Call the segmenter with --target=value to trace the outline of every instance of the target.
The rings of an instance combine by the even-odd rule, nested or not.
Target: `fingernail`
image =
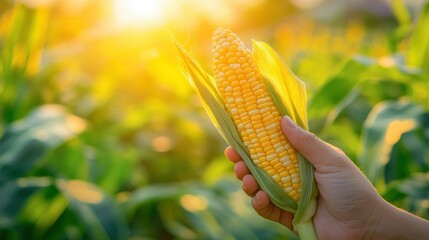
[[[288,116],[287,115],[282,118],[282,122],[284,123],[284,126],[290,129],[293,129],[297,127],[293,120]]]

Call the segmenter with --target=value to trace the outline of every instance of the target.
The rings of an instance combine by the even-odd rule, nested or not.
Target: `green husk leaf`
[[[318,192],[316,183],[313,174],[314,170],[311,164],[300,154],[298,154],[299,162],[299,166],[302,185],[301,195],[298,206],[299,206],[297,212],[294,217],[294,223],[309,221],[315,213],[316,207],[315,197],[316,198]]]
[[[298,206],[297,202],[290,197],[265,171],[254,164],[250,157],[250,154],[244,145],[236,128],[226,109],[224,108],[224,104],[213,82],[215,80],[210,75],[206,73],[197,61],[185,51],[183,47],[175,40],[176,47],[177,46],[182,57],[185,69],[185,76],[200,98],[205,109],[216,127],[225,140],[232,146],[243,159],[250,171],[254,176],[262,189],[268,194],[272,202],[278,206],[290,212],[295,213]]]
[[[294,75],[294,74],[283,61],[279,55],[267,44],[259,41],[253,40],[253,57],[262,75],[268,90],[270,92],[271,96],[282,114],[286,114],[300,126],[308,131],[307,108],[307,96],[304,82]]]
[[[298,207],[298,203],[290,197],[270,175],[265,171],[261,168],[257,166],[252,163],[254,170],[252,173],[256,178],[260,186],[269,196],[271,201],[277,206],[292,213],[296,213]]]
[[[176,39],[172,37],[172,41],[174,42],[180,53],[183,61],[184,68],[185,68],[183,72],[185,77],[202,100],[203,106],[217,129],[220,129],[220,124],[214,112],[210,106],[212,105],[216,108],[222,108],[223,102],[218,92],[213,83],[213,77],[206,73],[199,63],[191,56],[189,55],[183,47]],[[221,133],[224,139],[225,137],[222,131]]]

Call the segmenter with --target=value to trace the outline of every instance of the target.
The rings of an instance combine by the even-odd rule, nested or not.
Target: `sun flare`
[[[115,17],[115,21],[120,25],[140,24],[145,25],[155,25],[162,24],[164,19],[165,9],[165,0],[115,0],[114,7]]]

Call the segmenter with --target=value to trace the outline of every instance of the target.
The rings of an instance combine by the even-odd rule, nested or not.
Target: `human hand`
[[[397,220],[396,224],[403,230],[404,224],[408,225],[412,222],[424,228],[419,228],[421,234],[425,233],[429,236],[428,224],[423,220],[395,208],[382,199],[368,180],[346,155],[339,149],[319,139],[313,134],[302,129],[294,124],[290,118],[286,117],[281,122],[282,130],[290,142],[314,167],[314,176],[318,184],[319,194],[317,200],[317,210],[313,219],[317,234],[320,239],[369,239],[378,238],[385,239],[389,236],[398,237],[400,233],[395,234],[395,229],[388,229],[396,225],[391,225],[389,217]],[[241,158],[230,146],[225,152],[226,156],[235,164],[234,170],[238,179],[243,180],[243,189],[246,194],[252,197],[252,206],[259,215],[270,220],[278,222],[292,230],[292,214],[275,206],[269,199],[267,194],[261,189]],[[404,234],[408,238],[411,234]],[[414,231],[414,235],[419,232]]]

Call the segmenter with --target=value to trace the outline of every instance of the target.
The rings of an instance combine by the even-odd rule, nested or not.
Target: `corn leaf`
[[[0,217],[2,220],[0,224],[0,228],[11,227],[17,222],[16,217],[27,202],[30,197],[37,192],[45,188],[51,184],[47,178],[36,178],[32,179],[20,179],[9,181],[5,183],[0,185],[0,193],[2,197],[2,201],[0,203]]]
[[[69,180],[57,179],[55,182],[55,186],[59,191],[68,201],[70,210],[79,221],[79,222],[83,224],[89,239],[110,240],[116,240],[125,239],[129,234],[128,228],[126,224],[125,216],[118,210],[117,203],[108,195],[96,186],[88,182],[80,180]]]
[[[403,101],[390,101],[378,103],[369,114],[365,122],[362,134],[361,151],[358,161],[362,170],[367,176],[370,181],[375,185],[381,181],[384,174],[384,168],[390,159],[389,156],[393,146],[398,142],[402,134],[411,130],[418,126],[418,118],[424,113],[421,107],[411,102]]]
[[[429,173],[413,173],[410,177],[403,179],[399,179],[394,181],[387,185],[386,191],[382,194],[383,198],[392,203],[399,204],[404,201],[408,209],[412,209],[412,212],[416,213],[421,216],[427,216],[429,213],[429,207],[425,204],[421,204],[429,198]]]
[[[332,75],[314,94],[309,104],[309,110],[311,118],[322,118],[327,116],[332,117],[332,115],[339,111],[339,105],[347,104],[349,98],[353,99],[354,92],[358,83],[362,80],[369,67],[373,65],[373,62],[363,58],[354,58],[344,63],[340,70]]]
[[[5,132],[0,141],[0,184],[25,175],[39,162],[46,153],[69,140],[74,138],[86,129],[86,122],[82,119],[74,115],[68,113],[62,106],[50,104],[46,104],[36,109],[25,118],[14,122],[6,127]]]
[[[407,178],[417,172],[429,172],[429,135],[424,133],[429,131],[429,124],[425,124],[425,117],[418,117],[419,126],[414,129],[402,134],[399,140],[392,148],[389,161],[384,168],[384,181],[386,185],[393,181]]]
[[[422,7],[410,39],[409,50],[407,55],[407,59],[409,64],[414,67],[418,67],[424,70],[429,69],[429,32],[427,31],[427,27],[429,23],[429,2],[427,1]]]

